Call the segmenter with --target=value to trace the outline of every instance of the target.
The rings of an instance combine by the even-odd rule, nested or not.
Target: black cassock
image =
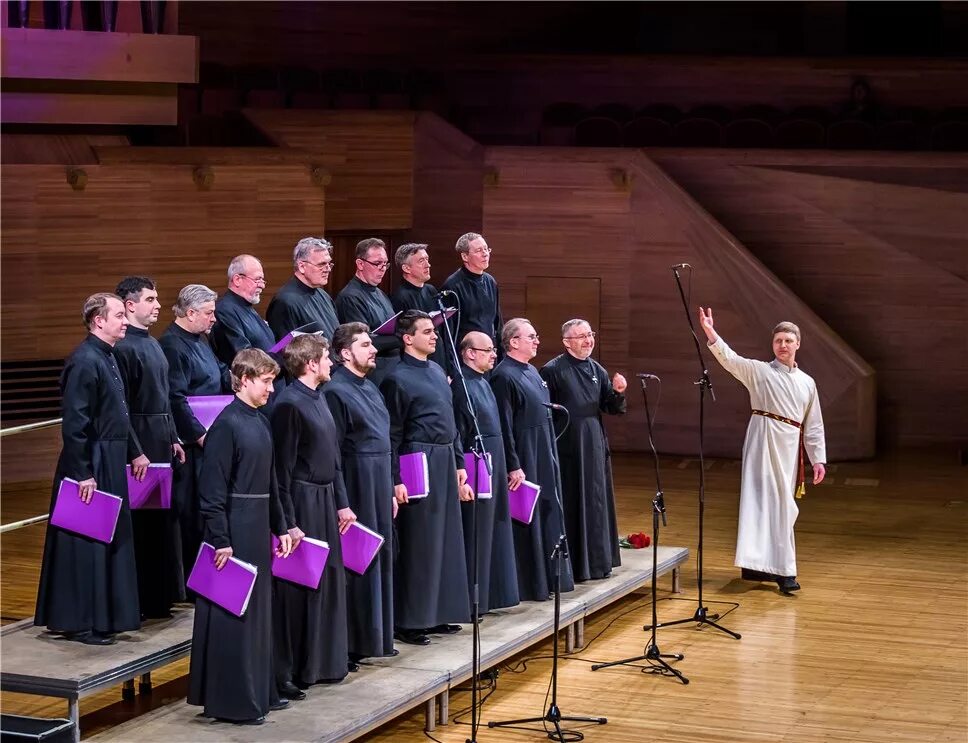
[[[527,480],[542,487],[531,525],[514,521],[513,526],[517,563],[519,591],[522,600],[547,600],[553,588],[554,568],[551,553],[561,533],[562,517],[554,489],[560,485],[559,470],[555,462],[554,434],[549,410],[541,404],[550,401],[546,385],[532,365],[507,357],[494,369],[490,380],[499,409],[508,471],[523,469]],[[570,591],[575,587],[569,560],[561,560],[561,591]]]
[[[271,544],[271,534],[284,535],[288,528],[279,498],[273,463],[273,445],[268,419],[236,397],[220,414],[208,432],[202,466],[200,488],[205,541],[217,549],[232,546],[234,558],[256,565],[258,573],[245,614],[241,618],[200,596],[196,599],[187,703],[204,707],[205,715],[231,721],[251,720],[266,715],[278,698],[273,674]]]
[[[451,327],[454,331],[455,342],[457,346],[468,332],[475,331],[482,332],[491,338],[498,351],[499,359],[503,358],[503,348],[501,344],[501,332],[503,323],[500,309],[498,283],[489,273],[477,274],[462,267],[447,278],[441,289],[452,291],[458,296],[460,309],[458,322],[456,317],[450,320]],[[447,349],[448,363],[447,369],[451,372],[455,371],[455,360],[450,358],[451,354]],[[448,298],[447,302],[452,303],[452,298]]]
[[[253,305],[237,294],[228,290],[217,300],[215,312],[217,320],[210,333],[212,349],[219,360],[230,368],[235,355],[240,351],[249,347],[261,349],[280,362],[280,358],[270,352],[276,341],[271,329],[258,313]],[[276,398],[286,384],[285,375],[281,369],[274,382],[274,390],[267,405],[260,411],[266,415],[270,414]]]
[[[626,397],[615,391],[604,367],[593,359],[580,360],[566,353],[554,358],[541,369],[540,374],[547,384],[552,402],[562,405],[569,411],[570,422],[558,442],[563,504],[574,578],[579,581],[607,577],[613,568],[621,565],[609,448],[601,413],[624,414],[626,409]]]
[[[422,287],[418,287],[404,278],[391,297],[391,301],[394,312],[402,312],[412,309],[420,310],[428,313],[439,310],[437,300],[438,290],[431,284],[425,283]],[[445,368],[446,352],[445,354],[446,338],[443,328],[439,325],[437,329],[438,339],[436,351],[428,358]],[[455,343],[459,345],[459,339],[455,339]]]
[[[321,393],[295,380],[278,397],[270,419],[275,449],[275,464],[280,496],[289,523],[296,525],[309,537],[327,542],[330,550],[319,587],[315,589],[274,578],[273,629],[275,648],[275,669],[277,684],[293,681],[308,685],[321,681],[338,681],[346,675],[348,664],[346,598],[346,583],[342,557],[337,510],[348,506],[341,470],[336,428],[330,411]]]
[[[125,337],[115,345],[114,353],[125,385],[131,423],[139,445],[135,455],[144,454],[153,464],[173,464],[172,444],[178,441],[171,414],[168,377],[169,365],[159,343],[144,329],[129,325]],[[136,557],[140,610],[145,618],[168,617],[173,603],[185,600],[183,559],[177,515],[174,509],[136,509],[131,514]]]
[[[322,326],[323,334],[327,340],[332,341],[333,333],[339,324],[334,301],[323,289],[310,287],[294,276],[276,293],[267,307],[266,319],[276,340],[280,340],[291,331],[312,322],[318,322]]]
[[[371,332],[396,313],[389,299],[378,287],[369,285],[354,276],[340,292],[335,301],[338,316],[341,323],[361,322],[367,325]],[[400,356],[400,341],[396,336],[372,335],[372,341],[378,352],[375,369],[369,375],[369,379],[378,387],[389,372],[398,361]]]
[[[183,569],[187,578],[198,552],[202,536],[202,525],[199,507],[198,480],[200,475],[203,449],[196,443],[206,432],[205,427],[194,417],[186,397],[227,394],[230,389],[230,377],[228,369],[218,361],[204,335],[191,333],[172,322],[158,340],[168,364],[168,387],[172,415],[177,435],[181,439],[186,456],[186,462],[181,465],[174,463],[173,488],[173,505],[181,536]]]
[[[392,508],[393,488],[390,463],[390,430],[389,415],[379,391],[368,378],[357,376],[342,366],[333,369],[331,381],[323,386],[322,391],[334,420],[342,463],[342,472],[350,508],[354,511],[359,523],[381,534],[386,541],[364,575],[346,570],[347,598],[348,647],[352,654],[363,657],[392,655],[393,648],[393,529]]]
[[[399,546],[394,578],[394,620],[397,627],[403,629],[425,629],[446,623],[465,623],[469,621],[468,587],[460,506],[455,469],[464,467],[463,456],[455,425],[451,392],[444,371],[436,364],[405,354],[380,387],[390,415],[391,462],[394,483],[400,484],[399,455],[419,451],[426,452],[430,479],[430,494],[400,506],[397,518]]]
[[[63,446],[54,476],[51,512],[61,479],[67,477],[80,481],[94,477],[97,489],[122,497],[122,505],[112,543],[108,544],[77,535],[48,524],[34,622],[56,632],[78,632],[93,631],[106,634],[139,629],[140,623],[138,590],[130,512],[127,497],[126,464],[134,450],[132,434],[123,385],[111,346],[89,334],[68,358],[61,376]]]
[[[507,472],[502,434],[496,399],[485,376],[462,364],[467,390],[476,413],[485,449],[492,457],[492,495],[490,499],[476,500],[476,514],[474,503],[461,503],[465,547],[469,583],[473,585],[472,561],[473,539],[472,521],[476,520],[478,563],[479,607],[481,613],[494,609],[517,605],[519,601],[513,534],[508,501]],[[474,443],[475,431],[463,387],[457,378],[452,383],[455,416],[464,451],[470,452]],[[468,467],[468,477],[473,486],[474,473]],[[477,465],[484,469],[483,461]]]

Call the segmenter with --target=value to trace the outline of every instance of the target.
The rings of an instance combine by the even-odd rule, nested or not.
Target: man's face
[[[297,262],[297,271],[307,284],[315,288],[321,288],[328,283],[333,267],[333,261],[329,250],[316,250],[311,252],[307,260]]]
[[[435,352],[437,340],[436,333],[432,320],[425,318],[420,318],[416,322],[410,334],[404,336],[405,339],[410,339],[409,346],[420,356],[425,358]]]
[[[317,388],[321,384],[330,381],[332,365],[332,360],[328,352],[310,364],[310,370],[314,373]]]
[[[461,255],[465,267],[472,272],[480,274],[488,269],[491,251],[486,242],[483,238],[476,238],[468,244],[468,252]]]
[[[273,386],[274,374],[267,373],[254,377],[243,376],[240,390],[240,394],[244,401],[257,408],[265,405],[273,391]]]
[[[364,375],[376,368],[377,350],[373,344],[369,334],[362,333],[355,336],[353,342],[349,348],[342,351],[344,360],[356,373]]]
[[[800,344],[795,335],[787,332],[779,332],[774,335],[772,345],[775,356],[781,363],[791,367],[794,365],[796,352],[799,348]]]
[[[156,290],[152,289],[143,289],[140,293],[140,298],[136,300],[128,299],[125,303],[125,308],[131,320],[138,326],[144,328],[148,328],[158,320],[161,305],[158,299],[158,294]]]
[[[426,250],[422,249],[411,255],[404,265],[406,269],[405,274],[408,274],[410,279],[414,282],[420,284],[426,283],[430,279],[431,273],[431,266],[428,254]]]
[[[245,271],[235,275],[232,279],[232,290],[251,304],[258,304],[261,298],[261,294],[266,285],[265,275],[261,263],[253,259],[248,259],[245,263]]]
[[[206,334],[210,332],[216,321],[215,310],[215,300],[201,304],[197,309],[189,309],[185,317],[189,332],[197,334]]]
[[[497,355],[497,351],[492,340],[482,333],[474,336],[472,346],[466,349],[464,358],[471,368],[479,373],[484,373],[493,369]]]
[[[128,324],[123,303],[117,299],[107,299],[105,317],[94,317],[94,326],[106,342],[113,344],[125,337]]]
[[[534,328],[531,324],[526,323],[519,328],[512,340],[512,343],[516,343],[518,352],[530,360],[537,355],[540,339]]]
[[[367,252],[365,259],[356,259],[357,274],[363,282],[373,286],[378,286],[382,281],[388,266],[387,254],[385,249],[381,248],[370,248]]]
[[[567,351],[573,356],[579,359],[584,360],[588,358],[593,352],[595,345],[595,335],[592,331],[589,323],[581,323],[568,329],[563,339],[563,343]]]

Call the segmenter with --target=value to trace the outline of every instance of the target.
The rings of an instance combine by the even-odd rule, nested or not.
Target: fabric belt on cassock
[[[800,499],[805,493],[805,462],[804,433],[802,423],[775,413],[755,409],[751,411],[753,415],[758,415],[785,423],[799,429],[799,437],[797,459],[798,483],[795,492],[795,498]]]
[[[270,494],[269,493],[259,494],[251,494],[235,493],[231,493],[231,497],[235,498],[250,499],[268,499]]]

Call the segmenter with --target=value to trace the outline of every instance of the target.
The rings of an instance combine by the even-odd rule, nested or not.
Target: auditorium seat
[[[595,107],[589,114],[590,117],[600,117],[609,119],[621,125],[626,124],[634,118],[635,114],[631,107],[621,103],[607,103]]]
[[[669,122],[659,118],[645,115],[639,115],[623,127],[623,141],[625,147],[665,147],[673,144],[673,128]]]
[[[722,139],[722,126],[717,120],[690,116],[677,123],[673,131],[673,141],[676,146],[683,147],[715,147],[720,146]]]
[[[748,148],[769,148],[773,146],[774,140],[774,131],[772,127],[767,121],[754,118],[739,118],[728,123],[723,130],[722,144],[727,147]]]
[[[385,69],[362,70],[361,79],[363,91],[370,95],[372,107],[385,110],[411,109],[412,104],[411,96],[404,83],[404,79],[399,73]]]
[[[968,121],[947,121],[935,125],[930,132],[930,146],[932,150],[951,151],[968,151]]]
[[[543,110],[539,134],[539,144],[546,146],[570,146],[575,144],[575,127],[579,121],[587,116],[587,109],[579,104],[568,102],[559,102],[550,105]]]
[[[915,122],[906,119],[884,122],[877,127],[875,135],[875,148],[885,150],[918,150],[918,128]]]
[[[371,95],[363,89],[363,81],[358,71],[346,69],[322,70],[320,77],[323,91],[329,93],[334,108],[343,109],[371,109]]]
[[[792,118],[778,124],[774,131],[774,146],[783,149],[798,149],[823,148],[825,140],[825,130],[823,125],[817,121],[804,118]]]
[[[575,124],[575,145],[582,147],[621,147],[623,142],[622,127],[614,120],[600,116],[590,116]]]
[[[646,117],[658,119],[672,125],[674,125],[683,118],[682,111],[675,106],[669,104],[653,103],[640,108],[636,113],[636,117]]]
[[[241,90],[241,98],[245,107],[258,108],[281,108],[285,106],[285,97],[280,85],[279,72],[276,68],[258,65],[251,65],[238,68],[235,74],[237,87]]]
[[[854,119],[833,122],[827,129],[827,146],[831,149],[868,149],[873,147],[875,139],[875,131],[873,126],[865,121]]]

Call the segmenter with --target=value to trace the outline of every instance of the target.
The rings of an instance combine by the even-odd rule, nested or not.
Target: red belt
[[[795,493],[795,498],[801,498],[805,493],[805,455],[803,429],[802,423],[775,413],[753,409],[752,414],[762,416],[785,423],[799,429],[800,433],[798,447],[798,457],[797,466],[798,474],[797,487]]]

